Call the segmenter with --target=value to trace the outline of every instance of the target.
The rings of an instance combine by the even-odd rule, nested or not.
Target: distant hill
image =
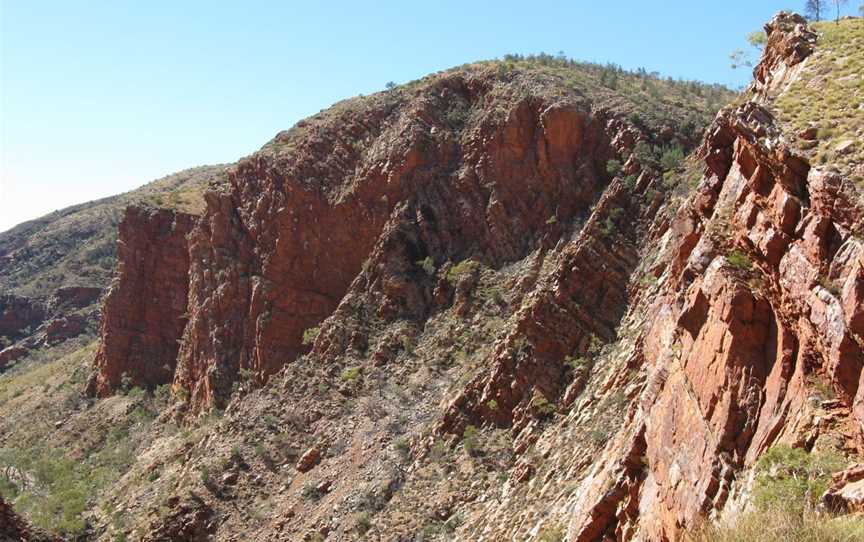
[[[176,208],[191,213],[199,213],[203,208],[203,189],[209,182],[218,181],[224,177],[226,165],[196,167],[172,174],[126,193],[69,207],[17,226],[0,234],[0,293],[20,295],[30,297],[47,297],[60,287],[92,287],[105,288],[109,284],[115,263],[115,249],[118,225],[126,206],[136,202]]]

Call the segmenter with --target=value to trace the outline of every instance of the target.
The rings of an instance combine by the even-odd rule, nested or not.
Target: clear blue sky
[[[174,171],[201,164],[231,162],[258,149],[278,131],[340,99],[381,90],[387,81],[405,82],[448,67],[513,52],[563,52],[576,59],[617,62],[627,68],[643,67],[668,75],[739,86],[750,74],[730,70],[726,55],[781,8],[799,8],[805,1],[727,0],[720,2],[681,0],[563,1],[559,2],[473,1],[264,2],[260,1],[72,1],[0,0],[0,230],[68,205],[125,191]]]

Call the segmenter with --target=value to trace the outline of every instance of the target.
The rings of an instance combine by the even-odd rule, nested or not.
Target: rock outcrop
[[[45,307],[40,303],[29,298],[12,294],[0,295],[0,336],[12,341],[16,340],[35,330],[44,320],[46,316]]]
[[[225,429],[182,451],[189,458],[221,448],[237,463],[252,426],[263,443],[278,426],[280,448],[289,434],[294,441],[281,466],[296,466],[290,487],[259,474],[250,482],[271,489],[282,520],[263,526],[256,536],[357,538],[344,510],[380,511],[376,535],[411,540],[424,518],[439,526],[459,517],[453,537],[463,540],[536,540],[555,536],[568,540],[680,540],[692,529],[746,506],[753,467],[775,444],[864,454],[864,245],[857,233],[864,216],[854,186],[830,169],[812,165],[779,126],[767,96],[782,92],[818,44],[802,18],[782,13],[769,24],[766,50],[746,99],[719,112],[690,163],[663,168],[659,155],[671,144],[696,146],[678,126],[651,127],[613,108],[502,69],[476,69],[440,75],[414,88],[347,103],[300,123],[233,167],[226,184],[209,191],[201,218],[131,207],[120,230],[119,277],[105,300],[102,340],[91,391],[110,395],[122,382],[150,387],[170,381],[192,414],[227,405]],[[202,538],[238,518],[221,501],[203,494],[155,528]],[[834,510],[858,508],[860,472],[840,476],[824,501]],[[457,448],[478,461],[436,467],[430,463]],[[486,431],[506,443],[486,455],[477,452],[477,434]],[[243,471],[223,473],[223,490],[242,493],[247,462]],[[387,487],[385,503],[353,486],[374,478]],[[412,465],[385,477],[397,450]],[[262,444],[255,453],[272,470]]]
[[[111,394],[122,384],[150,389],[170,382],[173,377],[179,340],[186,323],[189,260],[187,236],[197,217],[169,210],[133,206],[128,208],[120,225],[118,248],[119,265],[116,278],[104,301],[101,328],[101,345],[94,362],[96,371],[88,384],[88,393],[100,396]]]

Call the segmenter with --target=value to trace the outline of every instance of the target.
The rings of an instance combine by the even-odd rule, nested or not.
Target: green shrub
[[[619,160],[613,159],[607,162],[606,166],[606,170],[608,174],[614,177],[618,175],[622,170],[622,164]]]
[[[127,393],[132,389],[133,384],[133,380],[131,376],[128,372],[122,372],[120,380],[120,388],[122,392]]]
[[[480,264],[472,260],[468,259],[460,262],[452,266],[446,273],[446,280],[452,284],[457,283],[461,278],[475,273],[479,269]]]
[[[726,257],[727,262],[734,268],[746,271],[752,269],[752,261],[746,253],[739,249],[733,249]]]
[[[474,455],[478,450],[479,443],[478,442],[478,437],[479,431],[474,425],[468,425],[463,432],[463,439],[462,441],[465,452],[469,455]]]
[[[409,458],[411,453],[409,444],[407,440],[403,438],[399,438],[394,444],[394,448],[403,460]]]
[[[660,160],[661,167],[665,171],[677,170],[682,164],[684,160],[684,153],[681,147],[677,145],[672,145],[664,150]]]
[[[585,357],[579,356],[566,356],[564,359],[564,363],[568,366],[575,371],[577,371],[586,366],[590,363]]]
[[[417,263],[424,271],[429,277],[434,276],[437,270],[434,261],[431,256],[427,256],[426,258],[417,262]]]
[[[355,529],[358,534],[363,535],[370,530],[372,526],[371,515],[367,512],[362,512],[356,517],[355,524]]]
[[[653,167],[657,165],[657,158],[651,144],[645,141],[639,141],[634,148],[633,153],[641,165],[647,167]]]
[[[199,478],[203,485],[209,486],[211,482],[210,475],[209,467],[206,465],[201,465],[199,468]]]
[[[803,513],[790,511],[782,506],[765,511],[745,513],[739,516],[732,525],[708,526],[696,533],[692,538],[695,542],[777,542],[784,541],[807,542],[856,542],[864,539],[864,521],[852,516],[837,518],[808,511]]]
[[[537,542],[564,542],[564,531],[562,527],[558,526],[553,527],[546,527],[542,529],[538,535]]]
[[[357,379],[360,375],[362,371],[362,367],[353,367],[347,368],[343,370],[340,376],[341,380],[347,382],[351,382]]]
[[[320,332],[320,327],[316,326],[311,328],[306,329],[303,333],[302,344],[308,346],[313,344]]]
[[[537,415],[544,417],[552,415],[555,411],[555,405],[548,401],[545,396],[536,392],[531,402],[531,407]]]
[[[824,452],[811,454],[802,449],[781,445],[772,448],[761,457],[756,465],[756,484],[753,495],[754,506],[759,510],[769,510],[778,506],[803,508],[814,507],[829,485],[832,473],[843,469],[847,465],[842,457],[835,453]]]
[[[308,500],[317,501],[325,494],[320,490],[315,482],[309,481],[304,484],[301,490],[302,497]]]
[[[753,494],[753,510],[739,515],[732,525],[709,525],[695,533],[694,540],[698,542],[771,542],[783,540],[802,542],[850,542],[864,539],[864,522],[855,517],[833,517],[828,513],[818,513],[817,508],[818,501],[831,481],[831,474],[846,467],[847,462],[836,452],[820,452],[808,453],[804,450],[783,445],[772,448],[761,457],[755,466],[756,478]]]
[[[609,213],[600,229],[600,233],[603,238],[607,238],[617,232],[617,227],[618,221],[623,214],[623,209],[617,207],[610,210]]]

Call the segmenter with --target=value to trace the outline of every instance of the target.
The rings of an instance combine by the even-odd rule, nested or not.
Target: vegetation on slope
[[[812,164],[819,166],[831,165],[852,178],[860,187],[864,187],[864,143],[864,54],[864,19],[856,19],[815,23],[811,26],[819,34],[816,50],[804,63],[800,77],[776,96],[772,106],[773,112],[787,131],[801,135],[808,129],[816,131],[815,138],[798,142],[805,149]]]
[[[687,137],[698,139],[703,128],[711,122],[718,110],[734,98],[736,94],[725,86],[690,80],[676,80],[641,68],[635,71],[628,71],[615,64],[604,65],[567,59],[562,52],[555,56],[543,53],[536,55],[506,55],[503,59],[476,62],[452,68],[400,85],[388,86],[388,90],[368,96],[359,96],[341,101],[311,117],[300,121],[288,130],[281,132],[263,148],[262,152],[292,153],[302,143],[318,134],[319,122],[354,115],[357,111],[376,107],[389,110],[448,78],[457,77],[465,78],[480,77],[494,82],[494,86],[485,99],[499,100],[501,104],[533,96],[554,96],[569,100],[578,99],[590,101],[596,109],[606,108],[655,133],[667,128]],[[450,124],[457,132],[469,125],[474,109],[470,104],[453,103],[448,118]],[[362,148],[363,141],[356,141],[351,144]]]
[[[829,451],[817,451],[810,453],[798,448],[779,445],[772,448],[761,457],[755,468],[756,481],[754,489],[751,509],[735,519],[731,524],[708,527],[694,538],[699,542],[770,542],[781,540],[792,540],[806,542],[850,542],[864,539],[864,521],[853,516],[835,517],[818,509],[818,501],[829,485],[832,473],[843,469],[848,464],[838,453]]]
[[[203,166],[182,171],[153,182],[131,192],[67,208],[25,223],[0,234],[0,291],[28,296],[47,297],[57,288],[69,286],[107,287],[114,268],[117,227],[127,206],[134,203],[174,208],[186,212],[200,212],[203,208],[203,191],[208,182],[221,177],[225,166]]]

